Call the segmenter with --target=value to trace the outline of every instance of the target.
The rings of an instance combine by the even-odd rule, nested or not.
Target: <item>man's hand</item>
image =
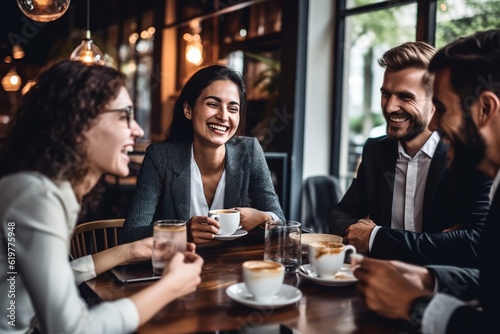
[[[390,261],[390,264],[394,266],[398,271],[402,275],[420,289],[425,290],[429,293],[431,293],[434,291],[435,281],[434,277],[427,268],[420,266],[406,263],[399,261]]]
[[[344,238],[347,244],[353,245],[356,249],[358,253],[369,254],[369,241],[372,230],[375,228],[376,224],[372,220],[368,219],[360,219],[358,222],[350,226],[346,231],[346,235]]]
[[[413,300],[424,295],[431,295],[428,291],[423,289],[407,278],[401,271],[406,271],[412,269],[408,267],[403,268],[405,264],[388,261],[376,260],[365,257],[356,262],[357,265],[354,270],[354,276],[358,279],[357,288],[368,308],[382,316],[394,319],[398,319],[409,320],[409,311]]]
[[[457,230],[464,229],[465,227],[465,225],[461,223],[457,223],[459,224],[456,224],[449,228],[443,230],[443,232],[449,232]]]

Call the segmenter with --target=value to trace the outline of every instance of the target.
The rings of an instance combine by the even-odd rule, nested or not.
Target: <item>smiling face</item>
[[[427,126],[432,116],[433,106],[430,97],[426,96],[425,90],[422,86],[422,80],[427,70],[413,68],[409,68],[398,71],[385,71],[384,76],[383,84],[381,88],[381,105],[387,124],[387,133],[389,137],[406,142],[410,141],[421,134],[428,137],[428,133]]]
[[[184,113],[185,117],[192,120],[194,132],[194,145],[218,147],[223,145],[236,133],[240,120],[240,102],[238,85],[229,80],[218,80],[213,82],[203,90],[197,99],[193,108],[189,107],[185,102],[184,109]]]
[[[119,92],[118,96],[107,104],[105,110],[98,116],[90,129],[83,134],[88,141],[87,148],[89,169],[99,177],[104,173],[107,173],[123,177],[129,175],[129,169],[128,164],[130,160],[128,156],[128,152],[132,151],[136,137],[142,137],[144,133],[142,129],[135,120],[130,123],[130,129],[128,124],[126,111],[117,111],[105,112],[109,109],[123,109],[128,106],[132,106],[132,102],[126,88],[122,87]]]
[[[441,129],[446,135],[447,139],[451,145],[447,155],[451,169],[463,175],[466,175],[476,168],[485,157],[486,144],[472,118],[470,112],[464,112],[462,106],[460,97],[456,94],[451,85],[450,80],[450,69],[445,69],[435,74],[433,99],[436,109],[436,111],[429,126],[431,130]]]

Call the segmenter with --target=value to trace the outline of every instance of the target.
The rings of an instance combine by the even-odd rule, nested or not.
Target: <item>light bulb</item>
[[[203,62],[202,49],[202,44],[200,43],[195,43],[186,47],[186,57],[187,61],[195,65],[199,65]]]
[[[20,83],[20,77],[17,75],[13,75],[9,78],[10,84],[14,85],[18,85],[16,84]]]
[[[48,22],[53,21],[57,19],[63,15],[67,10],[70,4],[70,0],[17,0],[18,5],[25,16],[35,21],[42,22]]]
[[[95,45],[90,37],[90,31],[87,31],[87,38],[83,39],[81,44],[74,50],[70,56],[70,60],[80,61],[86,63],[96,63],[104,66],[104,56],[101,50]]]
[[[2,80],[2,85],[5,91],[15,91],[19,90],[20,87],[22,82],[20,77],[17,73],[15,69],[16,68],[12,68]]]

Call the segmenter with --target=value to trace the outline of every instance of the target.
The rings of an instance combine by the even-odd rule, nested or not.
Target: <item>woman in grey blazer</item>
[[[133,200],[124,224],[123,241],[127,242],[140,239],[152,235],[152,223],[158,219],[179,219],[188,221],[189,235],[195,243],[206,243],[211,241],[218,232],[219,223],[206,215],[210,209],[235,208],[240,212],[240,219],[243,230],[251,230],[269,220],[276,219],[285,219],[273,186],[270,174],[261,146],[255,138],[234,136],[239,126],[241,114],[245,109],[246,91],[242,77],[239,73],[225,66],[219,65],[212,65],[199,70],[188,80],[175,104],[172,124],[164,142],[150,145],[147,149],[137,181],[137,185]]]

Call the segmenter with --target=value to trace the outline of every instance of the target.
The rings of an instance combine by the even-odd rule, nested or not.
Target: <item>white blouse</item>
[[[137,329],[139,322],[139,315],[136,307],[130,299],[124,298],[111,302],[103,302],[90,309],[86,303],[80,296],[77,286],[80,282],[95,277],[95,267],[91,256],[83,257],[70,263],[68,259],[70,240],[80,207],[69,181],[58,184],[41,174],[30,172],[23,172],[4,177],[0,181],[0,246],[0,262],[4,269],[0,271],[0,305],[3,315],[0,319],[0,333],[25,333],[36,325],[44,333],[130,333]],[[8,259],[8,246],[13,250],[15,255]],[[6,316],[5,311],[10,307],[11,318]],[[8,268],[8,260],[13,266]]]
[[[194,157],[193,147],[191,145],[191,158],[190,171],[191,175],[190,204],[190,217],[197,216],[208,216],[208,211],[218,209],[229,209],[224,206],[224,199],[226,184],[226,171],[225,168],[216,189],[211,207],[209,208],[205,197],[202,180],[201,173]],[[273,220],[279,220],[279,218],[274,212],[266,212],[271,216]]]
[[[208,211],[218,209],[224,209],[224,197],[226,181],[225,182],[226,176],[225,168],[217,186],[211,207],[209,209],[204,193],[202,179],[200,170],[194,158],[193,149],[191,146],[191,162],[190,166],[191,176],[191,188],[190,190],[191,194],[190,217],[197,216],[208,216]]]

